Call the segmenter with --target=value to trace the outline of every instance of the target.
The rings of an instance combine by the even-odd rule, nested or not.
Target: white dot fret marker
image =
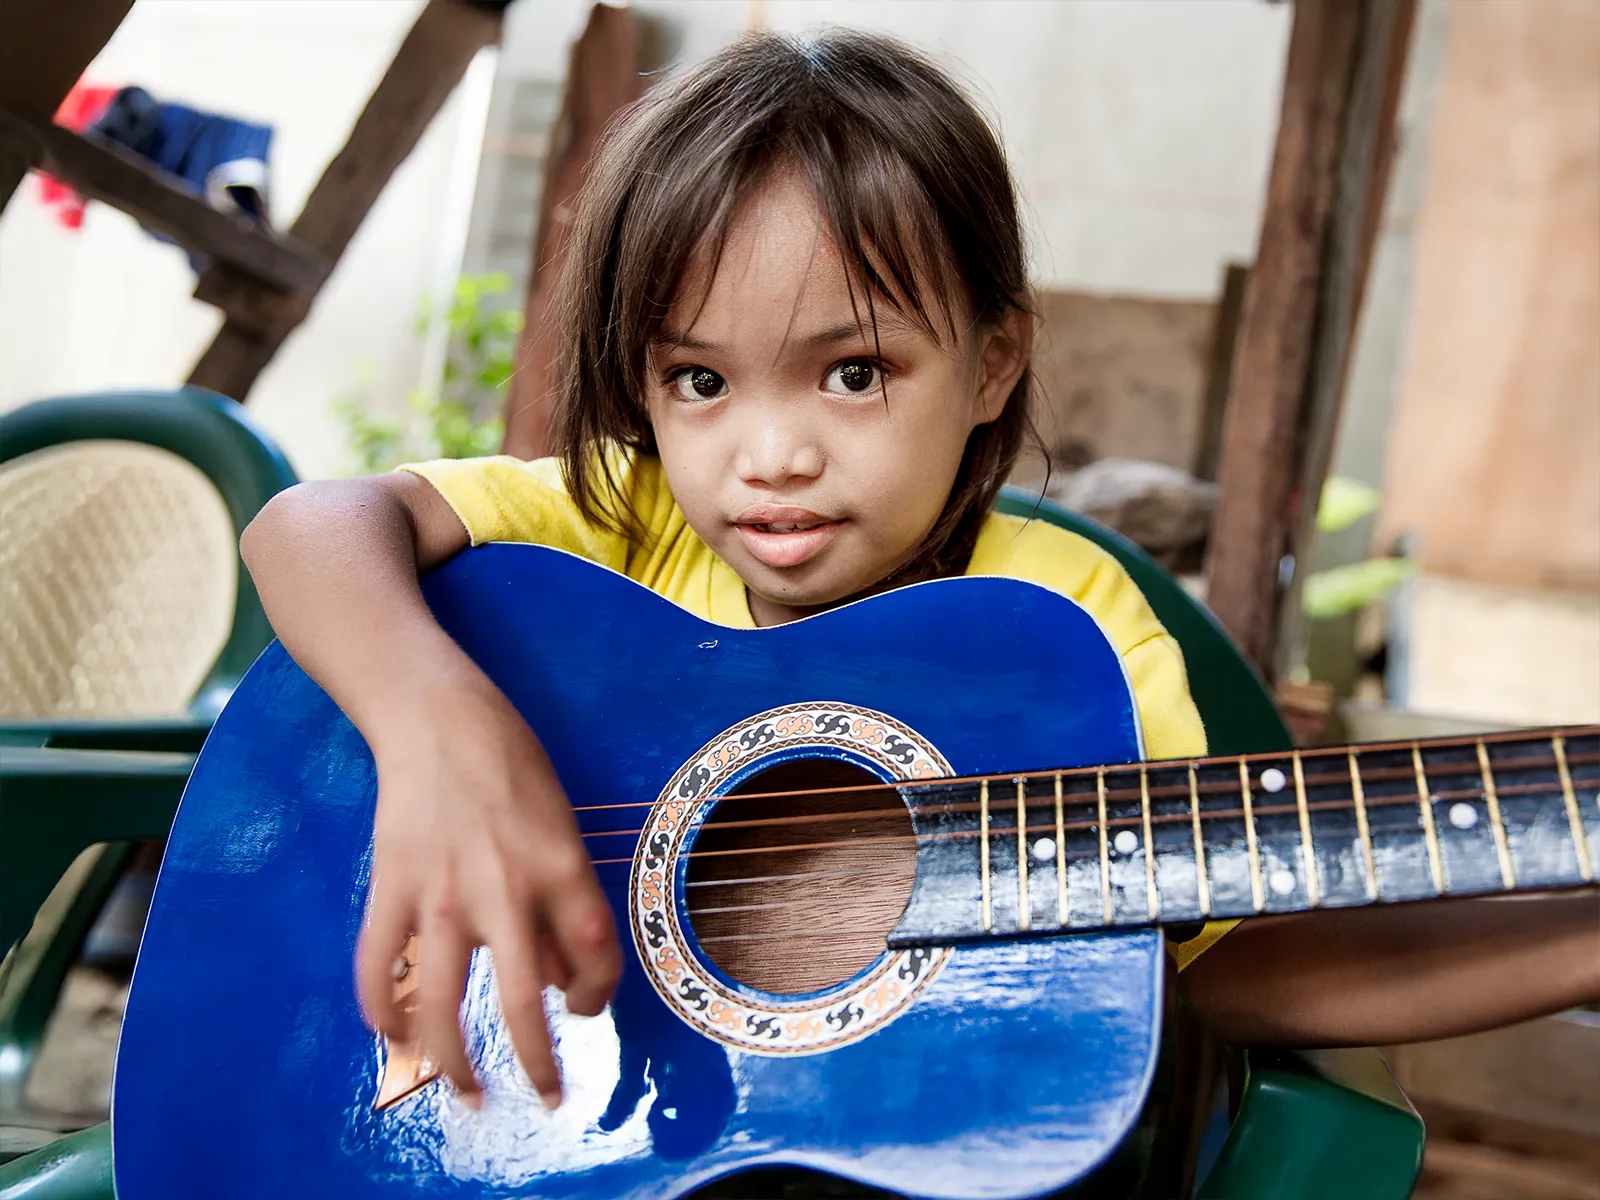
[[[1052,860],[1056,853],[1056,844],[1053,839],[1046,837],[1041,837],[1032,844],[1031,855],[1037,861],[1044,862]]]
[[[1131,855],[1139,848],[1139,836],[1131,830],[1122,830],[1117,833],[1113,840],[1114,847],[1117,852],[1124,855]]]
[[[1478,822],[1478,813],[1469,803],[1459,802],[1452,805],[1448,811],[1448,818],[1452,826],[1464,830],[1473,828]]]
[[[1260,785],[1266,792],[1275,793],[1282,791],[1287,786],[1287,779],[1283,771],[1277,768],[1268,768],[1261,773],[1260,780]]]
[[[1281,895],[1287,895],[1293,892],[1296,886],[1295,875],[1290,871],[1282,867],[1272,871],[1268,880],[1269,886],[1274,893]]]

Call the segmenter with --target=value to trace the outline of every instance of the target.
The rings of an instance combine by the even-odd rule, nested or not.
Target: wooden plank
[[[1251,658],[1269,674],[1275,671],[1281,616],[1280,564],[1309,525],[1326,463],[1326,449],[1311,445],[1313,431],[1334,429],[1356,302],[1356,283],[1366,276],[1359,249],[1366,205],[1382,201],[1371,188],[1384,89],[1394,62],[1396,32],[1410,27],[1379,0],[1299,0],[1295,7],[1280,120],[1257,256],[1246,286],[1238,345],[1235,349],[1218,471],[1221,493],[1206,567],[1208,603]]]
[[[1234,349],[1237,345],[1246,283],[1250,268],[1240,263],[1228,263],[1225,268],[1221,298],[1216,306],[1201,421],[1201,432],[1192,472],[1198,479],[1215,481],[1231,377]]]
[[[355,124],[345,145],[326,168],[288,234],[335,266],[391,176],[409,155],[479,50],[499,39],[501,13],[460,0],[428,0]],[[197,284],[196,298],[219,304],[229,317],[191,372],[188,382],[243,401],[261,370],[308,313],[313,296],[263,295],[235,270],[221,264],[206,271]]]
[[[1582,1011],[1538,1019],[1476,1035],[1387,1048],[1383,1053],[1400,1086],[1417,1102],[1432,1101],[1491,1119],[1506,1119],[1579,1136],[1600,1148],[1600,1016]]]
[[[0,212],[29,171],[37,165],[43,154],[43,141],[31,124],[18,120],[0,121]]]
[[[1288,551],[1297,565],[1308,563],[1314,542],[1316,510],[1332,459],[1366,283],[1382,217],[1395,146],[1396,122],[1415,22],[1417,0],[1386,0],[1369,4],[1358,44],[1338,165],[1334,205],[1325,252],[1317,338],[1297,442],[1301,447],[1297,493],[1304,499],[1293,514]],[[1268,668],[1279,678],[1303,657],[1304,622],[1300,610],[1306,570],[1296,569],[1281,596],[1275,623],[1275,659]]]
[[[131,9],[133,0],[76,0],[68,5],[56,0],[5,0],[0,5],[0,106],[40,124],[51,120],[58,106]],[[4,209],[36,157],[27,157],[19,138],[0,129],[0,212]]]
[[[134,217],[142,226],[210,259],[231,264],[269,286],[297,295],[313,294],[327,275],[327,260],[301,245],[213,208],[186,185],[115,143],[90,135],[84,137],[54,123],[36,124],[0,108],[0,126],[31,132],[41,148],[40,166],[90,199],[102,201]]]
[[[1379,546],[1409,530],[1422,573],[1493,586],[1600,594],[1600,250],[1600,7],[1591,0],[1547,0],[1541,4],[1476,3],[1451,6],[1422,178],[1407,359],[1396,390],[1376,537]]]
[[[550,302],[564,262],[575,200],[603,130],[617,111],[643,94],[643,81],[638,69],[637,39],[632,13],[628,8],[596,3],[583,33],[571,50],[566,86],[546,165],[524,311],[525,338],[506,399],[504,453],[532,459],[546,454],[550,400],[556,387],[556,335],[550,316]]]

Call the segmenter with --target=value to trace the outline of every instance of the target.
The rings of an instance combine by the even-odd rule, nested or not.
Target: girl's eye
[[[882,384],[883,370],[878,364],[868,359],[855,359],[843,362],[831,369],[824,381],[825,390],[838,394],[864,394],[877,390]]]
[[[726,392],[726,381],[715,372],[703,367],[689,367],[678,372],[674,377],[673,382],[680,397],[690,401],[709,400],[720,396]]]

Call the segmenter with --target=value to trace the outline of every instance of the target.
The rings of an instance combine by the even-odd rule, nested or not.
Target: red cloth
[[[54,116],[55,123],[80,133],[95,125],[121,87],[86,84],[80,81],[61,103]],[[86,200],[71,187],[43,172],[37,172],[38,192],[41,203],[54,210],[55,219],[66,229],[76,230],[82,227]]]

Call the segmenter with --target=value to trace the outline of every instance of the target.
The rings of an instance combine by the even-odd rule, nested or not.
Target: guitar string
[[[905,808],[885,808],[878,809],[796,814],[790,816],[710,821],[702,827],[708,831],[781,827],[842,821],[902,820],[909,815]],[[1447,791],[1434,787],[1429,796],[1439,803],[1487,798],[1484,788]],[[1497,790],[1501,797],[1551,793],[1547,784],[1503,785]],[[1354,811],[1354,803],[1340,800],[1308,801],[1306,807],[1310,812]],[[1152,825],[1191,824],[1194,814],[1187,812],[1149,814]],[[1256,816],[1298,814],[1298,802],[1274,807],[1252,802],[1253,811]],[[1143,824],[1143,811],[1108,818],[1106,826],[1135,828]],[[1245,809],[1241,808],[1202,810],[1200,820],[1243,818]],[[1416,804],[1415,794],[1366,801],[1367,808]],[[585,840],[612,837],[639,837],[639,829],[621,829],[612,831],[597,831],[582,835]],[[1015,826],[998,823],[1004,815],[996,811],[993,834],[1015,833]],[[1051,808],[1053,796],[1027,800],[1027,807]],[[946,812],[978,812],[981,805],[974,803],[950,807]],[[1064,808],[1076,803],[1095,805],[1096,797],[1085,796],[1071,802],[1064,801]],[[1095,829],[1097,821],[1066,825],[1067,829]],[[940,836],[979,836],[976,830],[952,831]],[[1029,824],[1024,831],[1046,828]],[[1116,793],[1107,792],[1108,804]],[[752,846],[751,852],[765,848]]]
[[[983,836],[978,830],[949,830],[924,833],[889,834],[865,837],[832,839],[824,841],[690,851],[675,857],[685,859],[795,853],[811,850],[910,842],[914,843],[977,838]],[[1377,797],[1365,796],[1366,810],[1416,806],[1415,795]],[[1298,802],[1279,805],[1252,804],[1255,817],[1299,814]],[[1307,809],[1312,812],[1355,811],[1354,803],[1341,800],[1307,801]],[[1189,824],[1193,814],[1185,813],[1151,814],[1151,825]],[[1548,792],[1546,785],[1510,785],[1499,788],[1501,796]],[[1243,807],[1201,812],[1202,819],[1243,819]],[[1107,819],[1106,826],[1121,825],[1131,828],[1142,824],[1142,813]],[[1064,823],[1063,828],[1071,832],[1096,831],[1100,822],[1085,820]],[[1038,824],[1030,823],[1024,826],[1024,833],[1051,833],[1057,828],[1053,819]],[[633,863],[634,855],[592,859],[595,866]],[[1484,796],[1482,788],[1462,792],[1434,793],[1442,799]],[[892,810],[875,810],[863,816],[904,818],[905,813]],[[997,828],[993,834],[1015,834],[1015,826]],[[639,831],[615,831],[610,836],[637,836]],[[832,819],[844,819],[838,814],[827,814]]]
[[[1141,766],[1151,771],[1164,769],[1185,770],[1190,766],[1234,771],[1239,763],[1288,764],[1296,752],[1303,760],[1347,754],[1349,746],[1204,759],[1179,759],[966,776],[939,777],[814,788],[732,793],[707,799],[722,801],[792,798],[810,796],[825,792],[831,794],[893,790],[929,791],[977,785],[986,782],[1049,781],[1059,774],[1063,779],[1094,778],[1101,770],[1109,776],[1125,772],[1137,773]],[[1528,769],[1557,769],[1553,752],[1534,759],[1501,760],[1493,764],[1497,771]],[[657,800],[571,806],[575,813],[653,807]],[[1408,757],[1405,767],[1363,769],[1363,778],[1386,779],[1385,771],[1395,771],[1394,778],[1412,778],[1414,769]],[[1370,755],[1393,750],[1411,754],[1411,743],[1362,745],[1357,755]],[[1307,776],[1306,786],[1324,786],[1350,778],[1347,770],[1331,775]],[[1428,765],[1430,771],[1478,773],[1475,763]],[[1600,756],[1568,753],[1569,761],[1588,766],[1600,760]],[[1433,749],[1456,748],[1454,741],[1425,743],[1424,754]],[[1215,784],[1201,790],[1238,790],[1232,785]],[[1590,729],[1578,733],[1554,734],[1570,739],[1586,735]],[[1187,787],[1172,786],[1162,792],[1187,792]],[[1530,740],[1549,741],[1549,737]]]
[[[898,819],[939,809],[941,815],[977,812],[980,805],[973,802],[947,802],[943,804],[914,805],[708,822],[706,829],[743,829],[783,827],[831,822]],[[1449,790],[1436,785],[1451,775],[1477,776],[1475,769],[1455,771],[1435,770],[1432,797],[1437,802],[1486,799],[1486,789],[1481,785],[1463,790]],[[1370,785],[1385,781],[1379,772],[1363,772],[1363,782],[1368,785],[1364,799],[1367,809],[1416,804],[1414,791],[1388,798],[1370,794]],[[899,798],[899,790],[889,785],[871,785],[867,788],[812,789],[770,794],[761,798],[826,797],[845,791],[872,791]],[[1503,784],[1498,789],[1501,796],[1514,797],[1549,794],[1549,783]],[[1344,798],[1307,801],[1309,812],[1356,811],[1353,794]],[[714,852],[718,854],[773,852],[817,848],[816,842],[796,845],[753,847]],[[581,835],[585,843],[607,838],[639,837],[640,829],[590,831]],[[1299,813],[1298,801],[1281,805],[1252,805],[1258,817]],[[1181,812],[1151,814],[1152,824],[1192,823],[1195,815],[1186,808]],[[1201,809],[1200,821],[1243,818],[1243,808]],[[1152,801],[1180,795],[1187,801],[1188,788],[1150,788]],[[1143,822],[1142,811],[1108,819],[1107,826],[1133,826]],[[1239,789],[1218,784],[1198,789],[1204,795],[1238,795]],[[981,836],[973,829],[924,834],[926,838]],[[1600,762],[1600,756],[1569,756],[1569,764],[1590,765]],[[1097,797],[1080,795],[1067,802],[1068,807],[1097,803]],[[1118,792],[1107,790],[1107,800],[1136,798],[1136,791]],[[1052,797],[1027,798],[1027,807],[1054,805]],[[621,859],[594,859],[596,866],[631,860],[631,856]],[[861,838],[831,844],[865,844],[877,839]],[[1071,829],[1095,828],[1096,822],[1076,822]],[[1312,777],[1305,782],[1308,788],[1316,786],[1327,777]],[[709,851],[690,851],[687,857],[713,853]],[[1508,764],[1498,764],[1502,771],[1514,769]],[[739,797],[718,797],[718,803]],[[1028,825],[1025,832],[1034,832],[1036,827]],[[1395,779],[1403,778],[1397,768]]]
[[[730,801],[751,800],[831,798],[844,795],[862,796],[878,794],[900,800],[906,791],[941,790],[949,786],[938,781],[906,783],[878,783],[760,793],[733,793],[708,799],[720,806]],[[790,821],[868,817],[880,811],[949,814],[978,812],[981,806],[978,801],[947,800],[880,809],[763,819],[747,824],[779,824]],[[1363,769],[1363,784],[1406,782],[1408,798],[1415,800],[1410,782],[1414,777],[1414,768],[1409,764],[1403,767]],[[1186,785],[1151,786],[1148,794],[1152,801],[1176,797],[1187,800],[1191,791]],[[1195,791],[1204,796],[1239,794],[1239,784],[1230,781],[1198,784]],[[1305,777],[1305,787],[1349,786],[1349,773]],[[656,801],[574,807],[576,813],[655,806]],[[1497,773],[1539,768],[1540,764],[1526,759],[1495,763]],[[1140,799],[1140,788],[1106,789],[1107,802]],[[640,831],[631,827],[614,830],[595,830],[581,835],[584,839],[636,835]],[[1430,777],[1438,779],[1456,775],[1479,776],[1477,767],[1465,765],[1459,771],[1434,767]],[[1096,795],[1086,793],[1064,793],[1064,804],[1096,803]],[[1569,755],[1569,762],[1579,765],[1600,764],[1600,755]],[[1028,803],[1053,803],[1054,796],[1028,797]],[[719,827],[736,827],[740,823],[718,820]],[[1137,768],[1118,768],[1116,773],[1137,772]],[[1464,797],[1465,793],[1451,793],[1451,797]],[[1168,769],[1183,769],[1176,764]]]

